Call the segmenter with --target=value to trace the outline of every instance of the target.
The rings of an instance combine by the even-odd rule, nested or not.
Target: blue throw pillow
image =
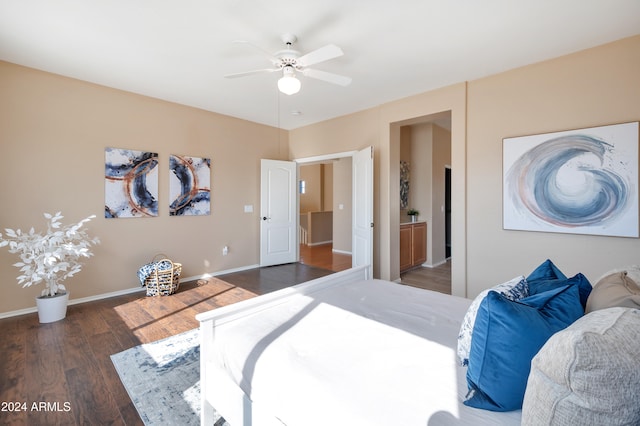
[[[529,288],[524,276],[519,276],[511,280],[483,291],[476,297],[469,307],[463,319],[458,337],[457,354],[461,365],[464,366],[468,365],[471,343],[473,332],[473,328],[478,309],[482,301],[490,291],[496,291],[511,300],[519,300],[529,296]]]
[[[526,277],[527,283],[539,283],[547,281],[559,280],[568,279],[556,266],[551,260],[547,259],[535,269],[530,275]]]
[[[568,279],[550,280],[543,280],[530,284],[530,294],[533,295],[541,293],[560,287],[567,285],[574,285],[578,287],[580,299],[583,309],[586,307],[587,300],[593,288],[591,284],[588,280],[582,273],[578,273],[578,274]]]
[[[580,301],[578,285],[566,285],[546,292],[539,293],[517,301],[512,301],[497,292],[489,292],[481,304],[477,314],[472,338],[467,379],[469,394],[464,404],[468,406],[495,411],[508,411],[521,409],[532,359],[553,333],[565,328],[583,315],[584,311]]]
[[[585,276],[580,273],[571,278],[567,278],[556,266],[551,260],[547,259],[532,272],[526,279],[529,285],[531,295],[541,293],[559,287],[567,285],[578,285],[580,294],[581,303],[584,309],[588,298],[592,289],[592,285]]]

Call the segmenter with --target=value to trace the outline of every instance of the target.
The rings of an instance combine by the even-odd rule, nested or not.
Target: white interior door
[[[261,159],[261,192],[260,265],[265,266],[296,262],[298,258],[297,228],[298,224],[297,189],[297,164],[293,162]]]
[[[353,214],[352,227],[352,267],[366,265],[370,265],[369,273],[372,277],[373,254],[373,147],[369,147],[353,155],[353,203],[352,210]]]

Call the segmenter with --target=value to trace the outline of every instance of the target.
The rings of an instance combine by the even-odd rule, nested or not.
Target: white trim
[[[327,240],[329,241],[324,241],[312,243],[309,243],[306,245],[311,246],[325,245],[333,242],[332,241],[332,240]]]
[[[325,161],[332,160],[339,158],[353,157],[358,151],[349,151],[345,152],[335,153],[302,158],[292,160],[299,164],[305,164]]]
[[[67,305],[74,305],[108,298],[112,297],[119,296],[146,290],[142,287],[134,287],[136,288],[131,288],[103,294],[76,299],[70,299]],[[38,312],[35,306],[33,307],[19,310],[0,313],[0,319],[27,314]]]
[[[0,313],[0,319],[8,318],[10,317],[23,315],[37,312],[37,308],[35,307],[31,307],[33,308],[29,308],[13,311],[2,313]]]
[[[106,293],[98,295],[81,298],[77,299],[70,299],[68,305],[73,305],[95,301],[113,297],[129,294],[142,291],[145,291],[145,288],[141,286],[137,287]]]
[[[447,261],[451,258],[448,258],[444,260],[433,264],[424,263],[420,265],[420,266],[428,268],[435,268],[442,265],[447,263]]]
[[[353,254],[352,253],[351,251],[340,250],[336,249],[332,249],[332,252],[335,253],[349,255]]]
[[[68,305],[73,305],[90,302],[133,293],[145,291],[144,287],[140,286],[132,288],[81,298],[69,300]],[[199,276],[186,277],[182,277],[181,281],[187,282],[191,281],[195,281],[199,279],[204,279],[220,275],[223,275],[258,268],[259,264],[255,264],[242,267],[224,270],[209,274],[203,274]],[[0,313],[0,319],[29,314],[37,312],[37,308],[35,307]]]
[[[204,279],[217,276],[222,275],[238,272],[241,272],[247,270],[259,268],[261,266],[258,264],[251,265],[235,268],[219,271],[212,273],[203,274],[199,276],[185,277],[180,280],[187,281],[192,281],[200,279]]]

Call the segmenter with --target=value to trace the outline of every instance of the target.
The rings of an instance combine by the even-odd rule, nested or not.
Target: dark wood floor
[[[233,303],[350,267],[350,256],[333,254],[330,247],[320,247],[314,251],[301,250],[302,264],[292,264],[246,271],[182,284],[175,295],[162,297],[146,297],[144,292],[120,296],[93,302],[69,306],[66,320],[48,324],[39,324],[36,313],[0,320],[0,402],[7,411],[0,412],[0,424],[15,425],[143,425],[111,362],[111,355],[135,346],[165,338],[198,327],[195,314]]]
[[[451,294],[451,261],[447,261],[446,263],[432,268],[422,267],[412,269],[401,274],[401,283],[412,286],[435,291],[447,294]]]
[[[328,275],[334,272],[330,269],[324,269],[311,265],[299,263],[292,263],[290,264],[280,265],[269,267],[257,268],[225,275],[220,275],[215,278],[233,284],[238,287],[256,294],[263,294],[287,287],[306,281]]]
[[[69,306],[66,320],[48,324],[38,324],[37,313],[0,320],[2,335],[0,342],[0,403],[7,403],[2,408],[11,410],[0,412],[0,424],[15,425],[143,425],[111,362],[110,355],[138,345],[162,339],[197,327],[196,314],[331,273],[330,271],[299,264],[292,264],[224,276],[233,284],[217,277],[190,283],[183,283],[174,295],[161,297],[146,297],[144,292],[115,297],[99,301]],[[46,410],[36,411],[41,402],[46,403]]]

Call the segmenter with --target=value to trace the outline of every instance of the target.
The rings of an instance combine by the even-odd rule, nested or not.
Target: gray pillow
[[[626,307],[640,309],[640,288],[636,282],[630,277],[628,271],[619,271],[611,274],[600,279],[595,285],[588,298],[585,310],[586,313],[601,309],[605,309],[611,307]]]
[[[640,359],[640,310],[629,308],[616,307],[596,311],[584,316],[565,329],[552,336],[533,359],[525,393],[522,412],[522,425],[640,425],[640,370],[638,363]]]

